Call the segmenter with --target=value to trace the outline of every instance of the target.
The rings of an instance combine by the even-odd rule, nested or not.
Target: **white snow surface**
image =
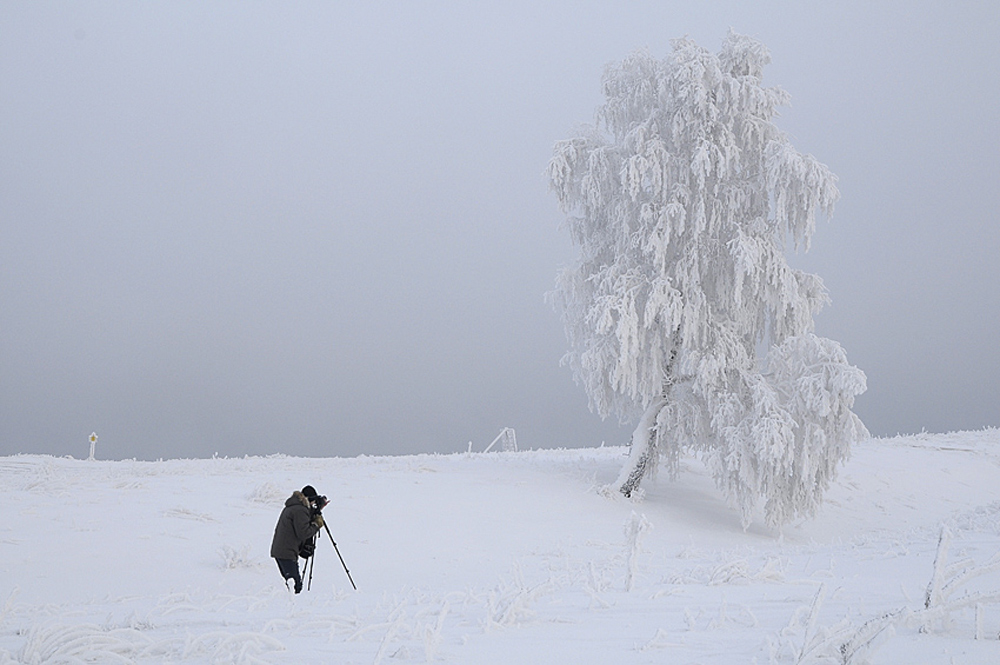
[[[697,459],[687,460],[678,480],[646,480],[644,495],[629,500],[603,488],[617,477],[627,451],[619,448],[317,459],[285,457],[157,461],[90,461],[27,454],[0,458],[0,663],[700,663],[1000,663],[1000,429],[868,440],[856,446],[815,518],[770,531],[759,514],[746,531]],[[274,525],[287,496],[309,483],[332,500],[324,514],[358,589],[354,592],[328,538],[319,544],[310,589],[297,596],[286,590],[269,552]]]

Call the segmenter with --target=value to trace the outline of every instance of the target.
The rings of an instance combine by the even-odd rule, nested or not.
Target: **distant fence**
[[[501,450],[505,452],[515,451],[515,453],[518,449],[515,430],[513,428],[505,427],[499,434],[487,447],[483,452],[489,452],[499,441],[501,444]]]

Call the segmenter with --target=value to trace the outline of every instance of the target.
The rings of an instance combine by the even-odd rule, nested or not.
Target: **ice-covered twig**
[[[807,653],[819,645],[814,644],[813,636],[816,630],[816,626],[818,614],[825,598],[825,585],[821,584],[810,606],[803,637],[803,642],[798,654],[797,663],[803,663]]]
[[[374,665],[378,665],[384,656],[386,648],[402,625],[402,618],[396,619],[396,621],[389,625],[388,629],[381,641],[374,661]]]
[[[683,646],[683,644],[671,641],[669,632],[659,627],[650,641],[638,648],[639,651],[647,651],[655,649],[660,649]]]
[[[627,544],[626,558],[627,562],[625,583],[626,591],[632,591],[638,570],[638,560],[641,549],[641,542],[645,533],[651,529],[651,525],[644,515],[640,516],[633,511],[624,526]]]
[[[3,607],[0,611],[0,626],[3,625],[6,618],[10,613],[15,599],[19,591],[19,587],[14,587],[8,595]]]
[[[449,612],[450,608],[450,604],[447,600],[444,600],[433,626],[429,624],[424,626],[424,642],[426,659],[428,663],[433,662],[436,656],[437,652],[442,640],[442,633],[445,619]]]
[[[855,629],[816,630],[817,616],[823,600],[824,590],[821,586],[808,610],[800,647],[791,649],[797,665],[834,661],[844,665],[851,665],[864,662],[877,647],[892,636],[899,625],[918,626],[922,632],[930,632],[936,623],[947,624],[952,613],[969,608],[975,608],[975,634],[977,639],[983,639],[983,609],[986,605],[1000,603],[1000,590],[968,592],[956,598],[951,597],[972,579],[1000,570],[1000,553],[981,566],[970,559],[953,564],[947,563],[952,534],[946,525],[940,532],[932,575],[925,592],[923,607],[915,610],[902,608],[881,614],[865,622]],[[794,616],[788,630],[796,628],[804,608]]]
[[[890,638],[894,633],[894,627],[898,620],[905,616],[905,610],[901,609],[871,619],[860,626],[840,647],[841,661],[842,665],[853,665],[859,662],[859,658],[864,658],[876,648]]]
[[[951,536],[949,527],[945,524],[941,529],[932,578],[925,593],[924,610],[913,613],[913,618],[920,623],[922,632],[931,632],[935,622],[948,623],[952,612],[985,603],[993,604],[1000,602],[1000,590],[968,593],[954,600],[950,600],[953,594],[973,579],[1000,570],[1000,555],[995,555],[985,564],[977,565],[972,561],[963,561],[956,565],[948,565],[947,559]]]
[[[945,568],[951,537],[950,529],[944,524],[940,532],[933,574],[925,594],[924,608],[928,609],[935,605],[941,604],[941,595],[944,584]]]

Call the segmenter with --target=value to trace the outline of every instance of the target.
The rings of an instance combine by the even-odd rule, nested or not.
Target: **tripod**
[[[351,583],[356,592],[357,588],[336,543],[333,538],[328,526],[324,522],[323,526],[338,556],[348,578]],[[312,574],[314,569],[315,555],[315,546],[318,533],[313,535],[313,555],[307,560],[306,567],[308,574],[307,590],[311,589]]]

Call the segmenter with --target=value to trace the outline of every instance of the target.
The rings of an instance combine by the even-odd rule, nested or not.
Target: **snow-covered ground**
[[[857,445],[817,517],[772,533],[759,518],[745,532],[698,461],[691,460],[679,479],[647,482],[644,496],[631,501],[601,489],[618,474],[626,450],[619,448],[419,456],[312,459],[283,457],[158,461],[90,461],[32,455],[0,458],[0,663],[34,663],[616,663],[1000,663],[1000,429],[873,440]],[[354,592],[328,538],[318,548],[311,590],[296,596],[286,591],[268,551],[275,520],[289,492],[309,483],[332,500],[326,519],[359,590]]]

